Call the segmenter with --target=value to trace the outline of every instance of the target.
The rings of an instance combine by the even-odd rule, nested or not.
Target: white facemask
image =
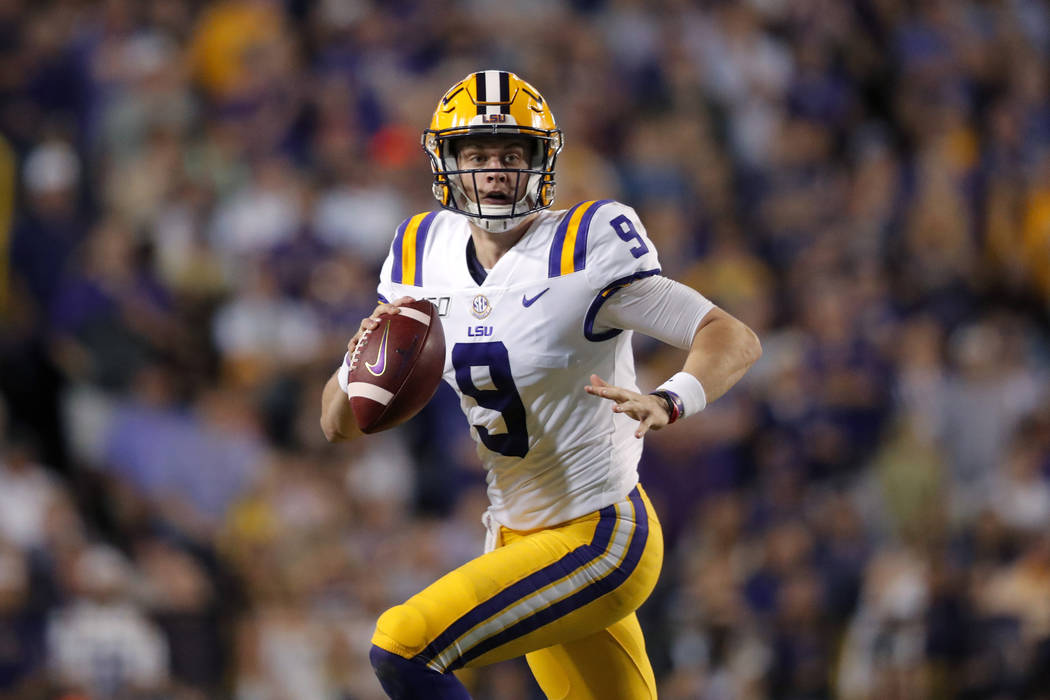
[[[525,195],[514,204],[499,205],[489,204],[479,204],[468,198],[460,183],[456,179],[451,181],[452,196],[456,198],[457,205],[465,212],[478,212],[481,216],[473,216],[465,214],[470,222],[491,233],[502,233],[512,229],[522,222],[531,212],[533,205],[533,196],[539,181],[540,175],[530,175],[525,190]],[[525,212],[518,216],[509,216],[514,211]],[[508,217],[506,218],[487,218],[489,217]]]

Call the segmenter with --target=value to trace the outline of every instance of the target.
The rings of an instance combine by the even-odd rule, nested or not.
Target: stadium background
[[[1050,336],[1050,9],[1039,0],[426,1],[308,0],[0,0],[0,697],[275,700],[377,698],[366,655],[375,615],[479,550],[482,476],[450,390],[407,427],[352,445],[327,446],[317,425],[320,389],[360,317],[372,309],[377,267],[401,218],[434,207],[418,137],[443,89],[474,69],[513,69],[544,92],[568,138],[558,169],[558,204],[611,195],[636,207],[658,246],[666,274],[692,284],[757,330],[766,354],[740,385],[699,417],[649,438],[641,474],[662,515],[669,545],[661,584],[641,613],[664,698],[1050,698]],[[535,698],[521,663],[504,663],[471,678],[477,698]],[[640,341],[641,386],[652,386],[675,369],[680,357]]]

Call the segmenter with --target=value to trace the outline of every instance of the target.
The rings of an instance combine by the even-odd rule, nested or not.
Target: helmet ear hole
[[[540,204],[545,207],[548,207],[552,205],[555,197],[555,183],[551,182],[542,185],[540,191]]]

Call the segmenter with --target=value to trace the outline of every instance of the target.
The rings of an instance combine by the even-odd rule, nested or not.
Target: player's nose
[[[504,170],[500,168],[500,169],[489,170],[486,175],[489,182],[495,182],[504,183],[508,181],[508,173]],[[497,160],[492,167],[495,168],[499,168],[500,164]]]

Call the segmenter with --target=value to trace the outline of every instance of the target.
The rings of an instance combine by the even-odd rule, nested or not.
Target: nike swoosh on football
[[[381,376],[385,370],[387,350],[387,344],[390,325],[389,320],[385,326],[378,353],[375,362],[371,363],[366,362],[365,365],[368,371],[374,376]]]
[[[549,287],[543,290],[531,298],[528,298],[523,292],[522,303],[524,307],[529,307],[534,303],[550,289]]]

